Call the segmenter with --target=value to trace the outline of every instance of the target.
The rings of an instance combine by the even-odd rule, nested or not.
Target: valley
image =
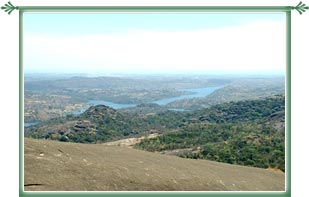
[[[59,117],[64,117],[69,114],[79,114],[83,112],[91,106],[101,104],[106,105],[115,109],[122,109],[132,111],[141,110],[141,106],[145,105],[156,104],[160,106],[160,111],[168,109],[183,110],[194,110],[225,102],[264,98],[272,95],[284,93],[284,78],[280,77],[270,78],[247,78],[221,77],[215,78],[204,76],[152,76],[147,78],[143,76],[101,77],[92,78],[88,77],[75,77],[60,79],[57,77],[44,79],[34,76],[25,79],[24,103],[24,118],[26,123],[45,121],[51,119]],[[151,109],[152,110],[159,111],[158,107]]]
[[[110,103],[112,107],[124,105],[131,106],[158,101],[169,98],[193,94],[191,91],[180,90],[182,89],[191,88],[200,88],[222,86],[230,81],[226,79],[220,79],[220,80],[204,78],[200,79],[196,79],[189,77],[150,77],[146,78],[141,76],[137,77],[131,77],[125,76],[123,77],[98,77],[94,78],[80,77],[75,77],[63,79],[45,80],[25,80],[25,122],[45,121],[45,120],[61,116],[63,117],[69,113],[75,112],[91,105],[91,101],[96,101],[101,100],[101,102],[106,104]]]
[[[63,187],[55,183],[56,179],[50,181],[39,178],[40,173],[31,167],[26,167],[32,159],[44,166],[48,169],[69,177],[74,176],[71,172],[83,169],[84,160],[77,159],[71,164],[71,156],[64,157],[63,149],[56,154],[57,150],[51,154],[45,149],[44,157],[36,154],[46,146],[64,147],[71,146],[73,155],[80,151],[98,158],[90,164],[95,169],[86,171],[93,175],[95,170],[102,170],[107,173],[101,165],[111,165],[106,160],[93,154],[114,154],[124,151],[135,158],[147,154],[151,157],[160,160],[176,161],[185,164],[178,166],[170,164],[175,170],[171,177],[177,176],[171,183],[168,175],[160,175],[157,180],[164,179],[162,184],[153,179],[154,182],[144,179],[135,180],[139,173],[139,169],[130,164],[124,167],[128,172],[120,170],[118,179],[114,179],[114,186],[97,177],[93,179],[103,181],[104,185],[97,185],[94,181],[90,187],[91,178],[85,182],[75,183],[83,190],[172,190],[192,190],[215,191],[226,190],[239,191],[246,190],[250,191],[259,190],[284,190],[285,154],[285,96],[284,77],[241,77],[177,76],[153,76],[149,77],[135,76],[109,77],[90,78],[84,77],[58,78],[45,80],[32,78],[25,82],[25,110],[24,115],[25,125],[24,129],[26,162],[25,167],[27,184],[46,184],[44,183],[29,183],[39,179],[51,186],[26,186],[30,190],[74,190],[74,185]],[[278,184],[274,182],[256,187],[247,181],[255,182],[246,175],[242,183],[239,179],[234,183],[229,176],[235,176],[233,169],[242,173],[256,173],[264,179],[266,174],[274,172],[267,169],[278,171],[280,178]],[[194,177],[204,183],[195,183],[187,173],[184,178],[178,177],[176,171],[184,171],[187,164],[198,174],[201,169],[196,169],[200,164],[206,178]],[[45,158],[56,166],[70,164],[68,169],[64,172],[45,163]],[[219,171],[211,172],[209,166],[213,166],[215,171],[222,165],[227,175],[221,175]],[[163,169],[157,169],[159,164],[154,160],[149,162],[153,164],[156,172],[165,174]],[[126,187],[121,181],[122,173],[126,174],[125,180],[133,182]],[[117,159],[117,165],[131,161],[125,156],[123,160]],[[191,181],[193,185],[191,189],[179,186]],[[150,178],[156,177],[154,171],[146,175]],[[210,174],[215,177],[225,177],[208,179]],[[141,188],[137,188],[136,184],[142,184]],[[90,158],[84,158],[87,164]],[[104,150],[97,150],[101,145]],[[70,171],[74,162],[76,166]],[[54,157],[60,154],[59,158]]]

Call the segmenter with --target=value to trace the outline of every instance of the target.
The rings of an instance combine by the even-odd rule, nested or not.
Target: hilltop
[[[284,173],[257,168],[233,165],[203,160],[190,160],[177,157],[142,151],[130,148],[100,144],[83,144],[45,140],[41,140],[25,138],[24,143],[24,179],[25,191],[254,191],[258,190],[263,191],[284,191],[285,185],[285,177]]]

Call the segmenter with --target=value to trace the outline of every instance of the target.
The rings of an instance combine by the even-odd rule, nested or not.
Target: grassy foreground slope
[[[24,145],[24,183],[26,191],[36,190],[45,191],[195,191],[250,191],[257,190],[268,191],[272,190],[279,191],[283,191],[285,187],[285,178],[284,173],[272,171],[264,169],[219,163],[211,161],[201,160],[190,160],[172,156],[148,152],[129,148],[99,144],[80,144],[47,140],[41,140],[25,138]]]

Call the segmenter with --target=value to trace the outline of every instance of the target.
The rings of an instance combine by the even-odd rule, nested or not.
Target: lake
[[[180,89],[181,91],[185,91],[190,92],[193,94],[179,95],[181,96],[166,98],[151,102],[159,105],[165,105],[167,104],[178,100],[205,97],[212,93],[216,90],[221,88],[224,86],[219,86],[217,87],[196,88],[184,89]],[[80,110],[74,111],[70,114],[78,115],[86,111],[90,106],[101,105],[105,105],[115,109],[120,109],[134,107],[138,105],[139,104],[125,104],[115,103],[103,100],[89,100],[89,101],[86,107]],[[24,127],[27,127],[39,124],[39,122],[33,122],[29,123],[24,123]],[[170,110],[177,111],[184,111],[184,109],[178,108],[170,108]]]
[[[25,121],[24,126],[24,127],[28,127],[39,124],[39,122],[30,122],[26,123]]]
[[[188,94],[182,95],[175,97],[166,98],[151,102],[160,105],[165,105],[172,102],[179,100],[186,99],[198,98],[207,96],[216,90],[222,88],[222,86],[219,86],[215,87],[198,88],[180,89],[182,91],[192,92],[192,94]],[[126,104],[114,103],[109,101],[101,100],[89,100],[89,102],[87,106],[83,109],[72,112],[72,114],[73,114],[77,115],[82,113],[87,110],[90,106],[101,105],[105,105],[112,108],[116,109],[120,109],[134,107],[138,105],[139,104]],[[179,111],[183,111],[183,109],[170,109],[172,110]]]
[[[167,104],[178,100],[187,99],[197,98],[204,97],[210,94],[216,90],[221,88],[221,86],[219,87],[211,87],[203,88],[179,89],[182,91],[192,92],[192,94],[181,95],[181,96],[167,98],[155,101],[153,103],[161,105],[165,105]]]

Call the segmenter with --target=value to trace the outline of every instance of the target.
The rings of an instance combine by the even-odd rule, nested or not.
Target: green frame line
[[[291,196],[291,11],[294,9],[301,13],[308,9],[301,1],[296,7],[290,6],[218,6],[163,6],[130,6],[126,7],[122,6],[87,6],[83,7],[79,6],[30,6],[10,7],[11,11],[15,10],[19,10],[19,196],[46,196],[50,197],[57,196],[111,196],[115,197],[122,196],[215,196],[219,197],[234,196],[238,196],[271,197],[275,196],[282,197],[286,197]],[[171,13],[182,12],[180,13],[199,12],[209,13],[218,12],[236,12],[240,13],[249,12],[282,12],[286,14],[286,145],[286,173],[286,191],[280,192],[216,192],[148,192],[68,192],[23,192],[23,155],[24,157],[23,150],[23,95],[24,88],[23,63],[23,16],[24,12],[31,13],[52,12],[56,13],[67,12],[69,13],[74,12],[98,12],[102,13],[121,12],[139,12],[148,13],[152,12],[165,13]],[[1,9],[9,9],[6,7],[1,7]]]
[[[180,12],[178,11],[184,12],[189,11],[226,12],[226,11],[233,12],[240,12],[244,11],[249,12],[260,12],[258,11],[267,12],[278,12],[296,10],[300,15],[304,12],[309,9],[309,6],[307,6],[301,1],[295,6],[20,6],[22,7],[14,6],[10,1],[0,8],[9,14],[15,10],[19,10],[23,12],[52,12],[56,11],[71,12],[87,12],[91,11],[92,12],[97,11],[101,12],[103,11],[107,12],[124,11],[132,12],[145,11],[149,12],[152,11],[157,11],[162,12],[166,11],[171,12]]]
[[[285,149],[286,147],[286,153],[285,157],[286,165],[288,171],[286,175],[286,190],[291,196],[291,11],[287,11],[289,12],[286,12],[286,114],[285,118],[286,124],[286,144]]]
[[[24,139],[23,118],[24,104],[23,106],[24,96],[24,87],[23,62],[23,12],[19,12],[19,193],[21,197],[23,193],[23,171],[24,161],[23,157],[24,153],[23,146],[24,142],[23,141]]]
[[[188,7],[180,6],[140,6],[125,6],[127,7],[121,6],[89,6],[85,7],[77,6],[52,6],[48,7],[42,6],[24,6],[19,8],[19,10],[25,12],[41,12],[39,11],[48,12],[53,12],[57,9],[57,12],[87,12],[91,11],[92,12],[96,11],[103,12],[101,11],[108,12],[113,12],[118,11],[125,12],[123,11],[130,12],[149,12],[153,11],[162,12],[190,12],[192,11],[213,12],[257,12],[261,11],[266,12],[277,12],[288,11],[292,10],[292,6],[260,6],[256,7],[248,6],[232,6],[228,7],[226,6],[222,7],[218,6],[186,6]]]

